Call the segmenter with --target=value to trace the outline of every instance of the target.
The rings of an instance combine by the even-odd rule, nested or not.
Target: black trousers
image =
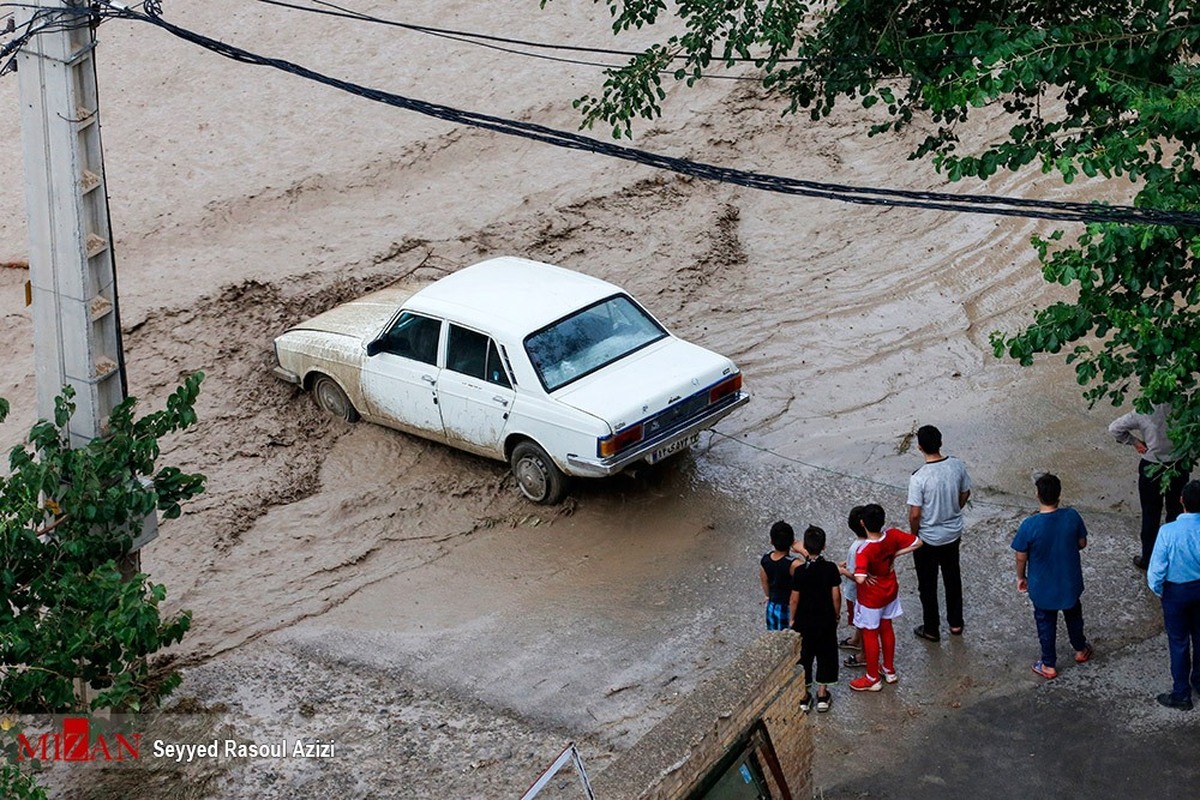
[[[914,564],[917,573],[919,594],[923,616],[923,626],[926,633],[939,635],[940,615],[938,592],[938,574],[940,570],[946,596],[946,617],[949,628],[960,628],[964,625],[962,584],[960,560],[960,539],[944,545],[931,545],[926,543],[913,552]]]
[[[1164,505],[1166,510],[1166,522],[1172,522],[1182,513],[1181,496],[1182,489],[1189,479],[1188,474],[1178,474],[1172,478],[1167,493],[1163,493],[1159,476],[1151,477],[1146,473],[1156,464],[1143,458],[1139,464],[1138,492],[1142,513],[1142,520],[1140,536],[1142,549],[1141,554],[1144,564],[1149,562],[1162,520]]]
[[[800,663],[804,670],[806,683],[810,685],[815,682],[819,684],[830,685],[837,683],[839,675],[839,654],[836,627],[829,626],[814,630],[797,629],[801,636],[801,646]],[[817,668],[814,673],[814,660]]]

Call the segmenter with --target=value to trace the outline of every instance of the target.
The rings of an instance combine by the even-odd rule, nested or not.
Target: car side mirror
[[[369,358],[370,357],[374,356],[383,350],[382,340],[378,339],[368,343],[366,347],[366,352]]]

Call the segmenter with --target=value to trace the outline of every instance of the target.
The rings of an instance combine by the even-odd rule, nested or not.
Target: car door
[[[440,439],[443,435],[441,416],[438,406],[438,357],[441,349],[442,321],[432,317],[403,310],[389,328],[377,339],[369,344],[362,374],[363,393],[373,415],[385,423],[407,430]]]
[[[440,375],[438,389],[442,423],[447,441],[468,450],[503,458],[503,434],[515,397],[515,392],[495,341],[483,333],[448,322],[445,366]]]

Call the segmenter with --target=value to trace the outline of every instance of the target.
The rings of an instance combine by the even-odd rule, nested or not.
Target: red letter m
[[[17,756],[17,761],[32,760],[44,761],[48,760],[48,740],[50,734],[44,733],[36,740],[38,745],[36,750],[25,735],[20,732],[17,736],[18,745]]]

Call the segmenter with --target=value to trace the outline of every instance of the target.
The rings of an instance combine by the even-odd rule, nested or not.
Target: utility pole
[[[32,0],[32,13],[63,23],[33,36],[17,57],[30,250],[29,254],[38,417],[53,420],[55,398],[67,384],[74,388],[76,409],[68,428],[70,447],[80,447],[105,434],[108,416],[127,395],[108,201],[101,141],[95,57],[96,33],[84,5],[72,0]],[[156,515],[151,515],[134,545],[135,550],[157,534]]]

